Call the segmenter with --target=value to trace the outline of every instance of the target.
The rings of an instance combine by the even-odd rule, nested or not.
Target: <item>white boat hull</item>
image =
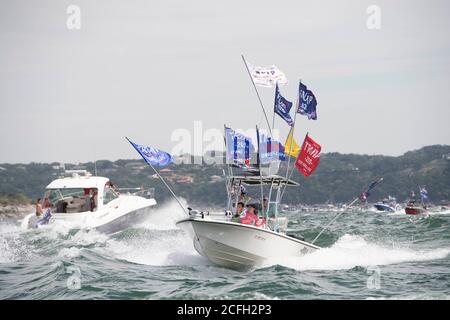
[[[298,257],[320,248],[311,244],[270,230],[242,224],[224,221],[220,221],[197,217],[195,218],[189,218],[178,221],[177,225],[188,232],[194,240],[194,247],[200,254],[206,257],[215,264],[224,267],[234,269],[250,269],[263,264],[268,260],[277,260],[278,258],[293,257]]]
[[[155,199],[147,199],[140,197],[124,195],[113,201],[106,206],[101,210],[92,212],[66,213],[53,213],[49,223],[61,222],[71,227],[94,229],[106,234],[114,233],[127,228],[133,225],[141,222],[145,220],[151,212],[156,204]],[[23,219],[21,226],[25,229],[35,228],[37,220],[35,214],[30,214]]]

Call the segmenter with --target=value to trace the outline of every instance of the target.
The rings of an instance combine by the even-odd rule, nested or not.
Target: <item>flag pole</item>
[[[314,239],[311,243],[312,244],[316,243],[315,242],[329,226],[341,215],[346,211],[341,211],[343,212],[338,213],[326,226],[322,228],[322,229],[319,233]],[[358,197],[354,199],[350,204],[346,206],[346,210],[347,209],[355,203],[359,198],[360,197]]]
[[[249,69],[246,61],[243,54],[241,56],[248,72],[250,78],[254,87],[256,93],[262,109],[268,126],[271,137],[272,136],[272,132],[268,118],[264,107],[260,96],[255,83]]]
[[[257,158],[259,169],[260,177],[261,195],[261,206],[262,210],[264,196],[262,178],[261,164],[260,153],[260,143],[259,130],[257,125],[256,127],[257,135],[257,139],[258,149]]]
[[[286,178],[288,177],[288,173],[290,164],[291,157],[290,153],[292,152],[294,136],[295,127],[296,123],[297,112],[299,103],[299,93],[298,91],[297,100],[297,105],[295,110],[293,126],[291,127],[290,132],[290,134],[292,130],[291,144],[290,142],[289,154],[288,163],[286,171]],[[301,80],[300,78],[300,82],[301,84]]]
[[[276,83],[275,92],[275,99],[274,104],[273,117],[272,126],[272,130],[274,130],[275,118],[275,109],[276,101],[277,93],[278,83]]]
[[[322,229],[319,233],[314,239],[311,243],[312,244],[316,243],[315,242],[328,227],[340,216],[347,211],[344,210],[336,215],[326,226],[322,228]],[[380,178],[374,182],[372,182],[367,191],[366,191],[361,194],[367,193],[376,186],[382,181],[383,181],[383,178]],[[346,209],[350,208],[359,198],[360,200],[360,196],[357,196],[352,202],[346,206]]]
[[[181,202],[175,194],[170,187],[162,177],[159,173],[153,166],[151,163],[147,162],[145,158],[144,159],[144,160],[153,170],[157,175],[162,182],[164,183],[167,188],[171,193],[174,198],[178,203],[185,213],[188,214],[188,213],[184,207],[181,203]],[[141,154],[140,152],[129,139],[128,137],[125,137],[127,140],[135,149],[139,154]]]
[[[229,210],[233,209],[231,207],[232,193],[233,187],[231,184],[231,180],[229,180],[229,177],[234,175],[233,174],[232,169],[230,164],[228,162],[228,147],[226,141],[226,124],[224,124],[224,135],[225,155],[225,162],[227,166],[228,172],[228,176],[224,174],[228,196],[227,209]]]
[[[292,168],[288,177],[287,176],[288,181],[291,177],[295,169],[295,160],[292,165]],[[286,184],[280,196],[280,203],[282,199],[284,194],[287,187],[287,184]],[[304,143],[306,139],[307,135],[308,137],[309,132],[307,132],[307,133],[301,147],[299,153],[303,149]],[[289,167],[286,169],[289,170]]]
[[[294,111],[295,112],[294,116],[294,120],[293,125],[290,130],[289,133],[289,134],[292,132],[290,147],[289,146],[288,162],[286,170],[286,179],[289,179],[292,174],[292,170],[291,173],[291,175],[289,175],[289,170],[291,159],[291,154],[293,146],[294,134],[296,122],[297,113],[299,102],[299,93],[298,91],[297,98],[297,105]],[[285,190],[287,186],[287,184],[285,185],[280,197],[280,204]],[[301,78],[299,81],[300,81],[301,84]]]

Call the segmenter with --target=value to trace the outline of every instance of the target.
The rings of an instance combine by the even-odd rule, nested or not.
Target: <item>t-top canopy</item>
[[[297,186],[300,184],[292,180],[288,179],[287,179],[278,175],[273,175],[269,176],[232,176],[228,178],[228,179],[232,181],[232,183],[236,182],[240,182],[244,184],[251,185],[258,185],[262,184],[267,185],[271,185],[272,183],[275,185],[282,185]]]

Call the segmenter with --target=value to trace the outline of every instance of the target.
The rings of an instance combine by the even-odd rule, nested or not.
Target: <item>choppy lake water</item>
[[[37,230],[23,231],[15,220],[0,221],[0,299],[448,299],[450,295],[450,211],[433,212],[428,218],[410,217],[401,212],[391,213],[378,213],[371,211],[344,213],[316,243],[324,249],[303,257],[271,262],[253,271],[244,273],[216,267],[204,258],[198,255],[187,235],[176,227],[174,222],[184,215],[174,203],[162,207],[143,224],[109,236],[94,231],[71,229],[63,225],[53,225]],[[290,232],[303,235],[307,241],[311,241],[326,223],[334,217],[336,211],[310,211],[306,212],[287,212]]]

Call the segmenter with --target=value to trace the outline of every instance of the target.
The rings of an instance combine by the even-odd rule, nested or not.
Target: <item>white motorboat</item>
[[[194,246],[198,253],[206,257],[213,263],[220,266],[233,269],[251,269],[264,263],[268,260],[274,261],[288,257],[299,257],[321,248],[313,244],[306,242],[302,238],[286,234],[287,224],[287,218],[278,216],[278,205],[280,197],[280,190],[283,185],[299,185],[295,182],[276,175],[270,176],[234,176],[228,178],[229,192],[229,205],[231,202],[232,190],[239,190],[241,185],[257,185],[264,184],[270,186],[268,206],[263,212],[268,222],[260,227],[230,221],[231,211],[217,215],[190,209],[189,217],[177,222],[177,226],[187,231],[194,241]],[[275,200],[271,201],[272,190],[276,191]],[[238,201],[236,196],[235,205]]]
[[[154,197],[154,189],[138,190],[131,195],[130,192],[122,193],[123,189],[117,189],[107,177],[93,176],[85,170],[69,170],[65,173],[70,175],[52,181],[47,187],[42,203],[43,211],[52,213],[48,223],[50,224],[59,221],[63,221],[73,227],[92,228],[104,233],[114,233],[144,220],[156,204]],[[25,217],[21,224],[23,228],[35,228],[39,225],[37,216],[33,213]]]

